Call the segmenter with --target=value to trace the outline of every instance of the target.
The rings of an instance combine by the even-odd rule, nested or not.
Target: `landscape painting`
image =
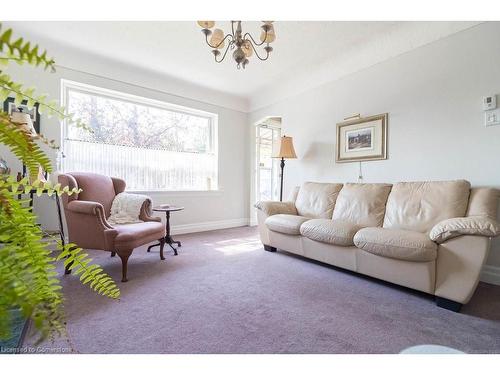
[[[368,128],[364,128],[346,132],[346,152],[354,152],[373,149],[373,134],[374,128],[370,127]]]

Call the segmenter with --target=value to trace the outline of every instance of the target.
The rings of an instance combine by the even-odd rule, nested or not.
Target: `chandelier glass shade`
[[[232,56],[236,63],[238,69],[246,67],[249,62],[249,58],[255,55],[259,60],[264,61],[268,59],[273,49],[270,45],[276,38],[273,21],[262,21],[260,39],[258,43],[249,32],[243,34],[242,29],[241,21],[231,21],[231,33],[225,34],[221,28],[215,28],[215,21],[197,21],[198,25],[202,28],[202,32],[205,36],[206,43],[212,50],[216,62],[219,63],[223,61],[228,54],[229,49],[232,51]],[[261,46],[265,46],[263,48],[265,55],[260,55],[256,48]]]

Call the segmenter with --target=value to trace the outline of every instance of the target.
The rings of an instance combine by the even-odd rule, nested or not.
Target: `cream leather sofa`
[[[260,236],[266,251],[276,251],[277,248],[309,258],[435,295],[438,306],[457,311],[470,300],[477,286],[481,269],[488,255],[491,238],[500,234],[500,227],[496,220],[499,191],[491,188],[471,188],[470,183],[464,180],[451,181],[423,182],[404,182],[393,184],[346,184],[306,182],[294,191],[290,200],[286,202],[263,201],[256,204]]]

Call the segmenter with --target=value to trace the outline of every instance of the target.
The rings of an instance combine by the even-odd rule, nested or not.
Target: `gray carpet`
[[[176,237],[184,243],[177,257],[168,252],[165,261],[160,261],[157,247],[149,254],[142,248],[136,249],[129,262],[129,282],[121,284],[122,296],[120,301],[114,301],[98,296],[79,284],[74,276],[63,277],[70,345],[64,339],[54,343],[43,343],[44,347],[70,347],[79,353],[396,353],[409,346],[421,344],[445,345],[470,353],[500,353],[500,287],[481,283],[471,302],[458,314],[436,307],[430,296],[307,260],[284,252],[270,253],[263,251],[255,228],[244,227]],[[118,257],[110,258],[108,253],[92,251],[92,255],[116,280],[120,279],[120,262]]]

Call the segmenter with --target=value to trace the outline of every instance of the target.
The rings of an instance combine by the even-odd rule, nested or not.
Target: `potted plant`
[[[82,282],[98,293],[111,298],[119,298],[120,292],[115,283],[97,264],[92,264],[91,260],[85,252],[73,244],[57,244],[61,253],[56,257],[46,241],[42,241],[43,233],[36,221],[36,216],[28,206],[26,199],[19,199],[19,193],[36,190],[38,195],[44,192],[50,195],[73,194],[79,192],[46,181],[34,180],[24,177],[19,181],[14,175],[4,176],[0,180],[0,339],[6,339],[11,336],[17,314],[32,321],[41,340],[62,333],[64,328],[63,297],[55,262],[63,261],[65,266],[69,266]],[[54,101],[49,101],[47,97],[38,95],[36,89],[25,87],[11,78],[7,72],[10,63],[27,64],[51,72],[55,72],[55,61],[46,54],[39,46],[21,38],[14,38],[12,29],[3,30],[0,23],[0,98],[2,102],[9,97],[14,97],[16,105],[26,102],[29,109],[38,103],[39,111],[51,116],[56,116],[76,126],[88,129],[86,125],[68,113]],[[36,176],[40,168],[50,173],[53,169],[49,157],[39,146],[42,141],[53,148],[57,148],[55,141],[50,141],[40,134],[23,131],[5,111],[0,111],[0,143],[8,148],[27,168],[28,176]]]

